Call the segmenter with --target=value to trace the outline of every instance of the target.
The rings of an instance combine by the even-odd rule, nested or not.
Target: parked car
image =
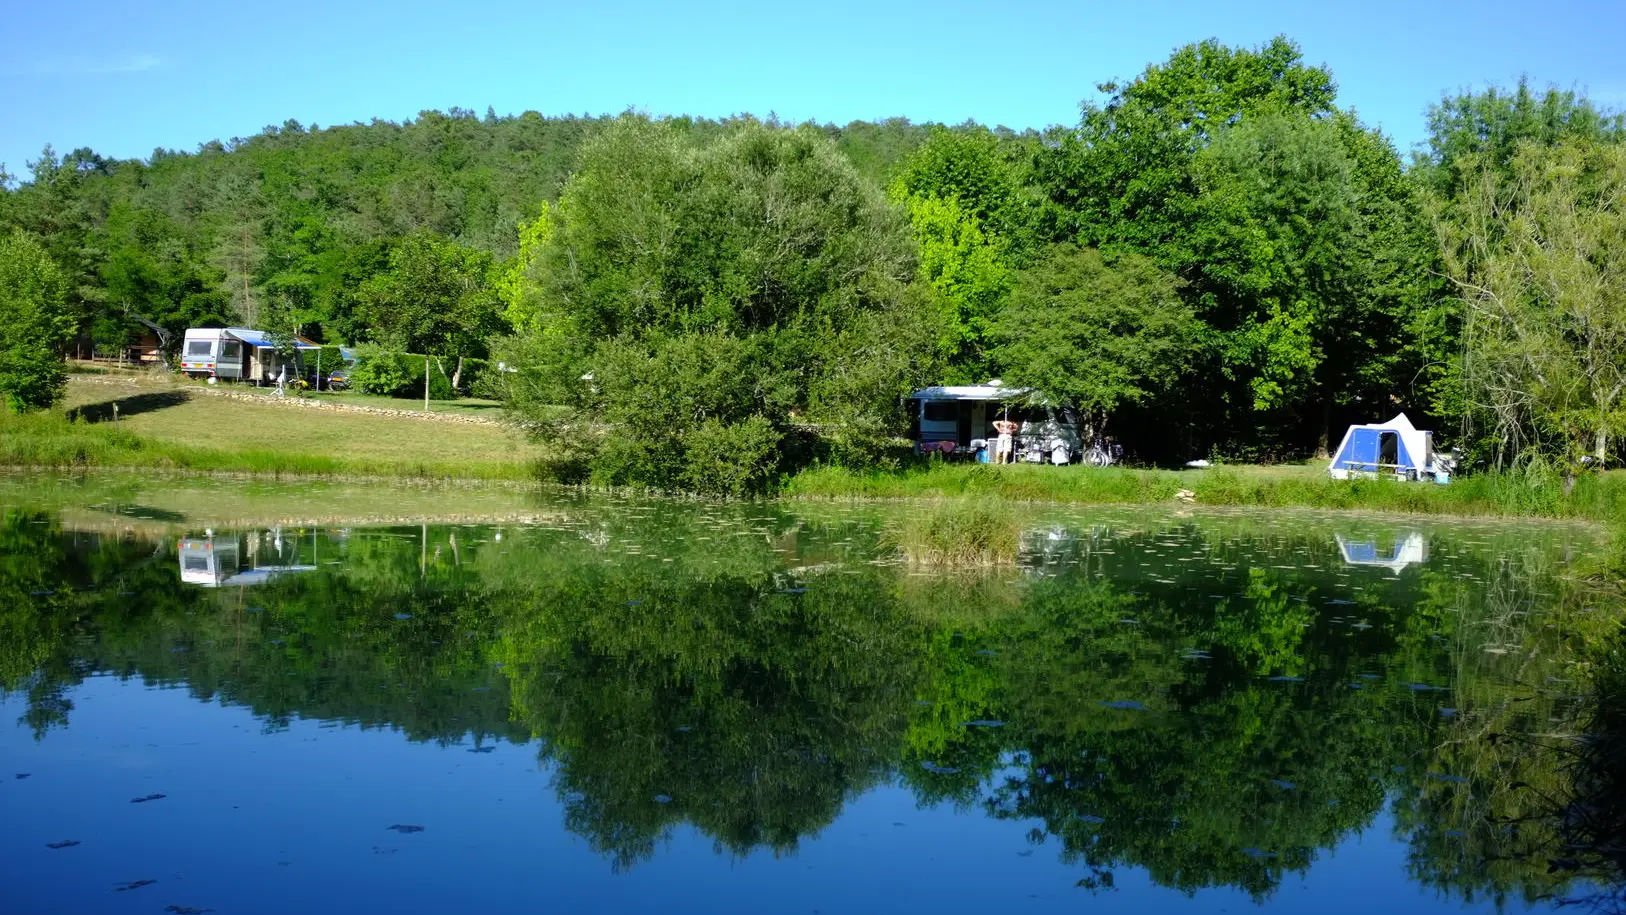
[[[346,390],[350,388],[350,375],[356,363],[354,352],[351,348],[341,346],[339,349],[342,360],[339,365],[325,375],[323,382],[323,387],[328,390]]]

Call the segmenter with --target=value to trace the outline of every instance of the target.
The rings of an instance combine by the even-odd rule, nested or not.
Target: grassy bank
[[[299,410],[271,403],[261,404],[208,396],[191,396],[184,386],[139,377],[119,383],[74,377],[65,408],[96,420],[72,419],[62,410],[25,416],[0,415],[0,465],[41,468],[148,468],[216,472],[512,480],[534,480],[539,450],[510,429],[496,425],[454,423],[353,412]],[[111,421],[113,403],[120,405],[118,422]]]
[[[158,373],[132,372],[73,376],[63,410],[22,417],[0,414],[0,466],[43,468],[122,468],[285,475],[537,481],[541,449],[504,425],[448,422],[359,412],[306,410],[199,394],[188,384]],[[781,494],[792,499],[980,499],[1087,504],[1181,504],[1176,495],[1185,489],[1199,505],[1365,510],[1446,516],[1573,518],[1611,522],[1626,519],[1626,471],[1584,475],[1567,495],[1557,474],[1540,470],[1462,477],[1447,486],[1379,481],[1332,481],[1316,461],[1309,465],[1270,467],[1241,465],[1181,471],[1023,465],[924,464],[896,471],[856,471],[833,467],[810,468],[789,478]],[[112,405],[119,404],[119,421],[112,422]],[[490,413],[486,403],[468,407]]]
[[[1568,496],[1558,476],[1540,471],[1463,477],[1445,486],[1372,480],[1340,481],[1328,479],[1320,462],[1283,468],[1222,467],[1183,471],[1019,465],[935,464],[897,471],[858,472],[832,467],[815,468],[793,476],[785,488],[786,497],[810,499],[897,499],[991,497],[1015,501],[1108,504],[1176,503],[1179,491],[1188,490],[1197,505],[1318,508],[1467,516],[1577,518],[1607,521],[1626,518],[1626,471],[1580,477]]]

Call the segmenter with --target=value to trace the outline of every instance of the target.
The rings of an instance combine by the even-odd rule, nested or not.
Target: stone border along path
[[[291,395],[279,398],[271,394],[260,394],[196,385],[177,385],[167,388],[189,397],[198,394],[225,398],[247,403],[343,412],[351,412],[384,416],[466,424],[503,426],[508,424],[500,420],[461,414],[426,412],[419,410],[397,410],[354,404],[335,403]],[[125,379],[95,379],[91,376],[79,376],[85,381],[109,386],[130,387]]]
[[[397,410],[353,404],[327,402],[290,394],[280,398],[270,394],[253,394],[244,392],[206,388],[182,388],[188,391],[195,390],[210,396],[222,397],[243,402],[342,412],[353,412],[375,415],[467,424],[506,426],[502,421],[462,414],[425,412],[421,410]]]

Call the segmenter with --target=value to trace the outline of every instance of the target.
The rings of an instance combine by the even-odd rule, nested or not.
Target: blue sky
[[[71,5],[14,2],[0,23],[0,159],[17,175],[48,141],[61,152],[84,145],[117,157],[148,156],[156,146],[190,151],[208,139],[250,135],[289,118],[325,126],[377,117],[400,121],[428,108],[597,114],[635,107],[656,114],[726,115],[739,112],[841,123],[897,115],[954,123],[970,119],[1017,128],[1076,122],[1078,103],[1107,78],[1132,76],[1179,45],[1211,36],[1233,45],[1254,45],[1282,32],[1300,43],[1308,60],[1330,66],[1340,86],[1340,101],[1389,133],[1403,151],[1423,138],[1424,110],[1444,92],[1518,79],[1586,90],[1601,104],[1626,107],[1626,2],[1315,2],[945,2],[898,4],[836,0],[820,3],[551,2],[474,4],[184,0],[147,6],[84,0]]]

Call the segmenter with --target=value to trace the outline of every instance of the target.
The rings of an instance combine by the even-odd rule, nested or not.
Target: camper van
[[[912,436],[921,452],[939,451],[985,460],[990,448],[988,443],[996,436],[992,423],[1001,418],[1017,422],[1013,458],[1019,462],[1063,464],[1083,460],[1101,464],[1112,462],[1106,451],[1092,458],[1095,448],[1086,453],[1081,440],[1079,418],[1073,409],[1035,403],[1031,389],[1005,387],[999,379],[979,385],[929,387],[914,392],[909,399]]]
[[[204,329],[192,328],[185,331],[180,362],[182,372],[193,377],[238,380],[244,378],[244,343],[225,329]]]

